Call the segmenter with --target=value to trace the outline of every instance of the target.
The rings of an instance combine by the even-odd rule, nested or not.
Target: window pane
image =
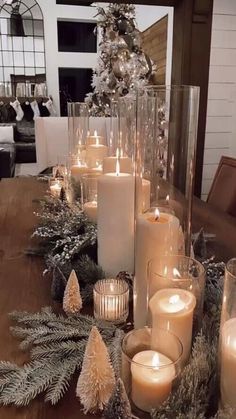
[[[96,23],[80,22],[58,21],[58,45],[59,51],[66,52],[86,52],[97,53],[97,38],[94,32],[95,26],[96,28]]]

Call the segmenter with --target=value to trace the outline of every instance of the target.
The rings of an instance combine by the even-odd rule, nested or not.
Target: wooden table
[[[27,355],[18,350],[17,340],[10,335],[9,330],[10,323],[7,314],[14,310],[39,311],[43,306],[52,305],[50,294],[50,281],[42,277],[44,266],[43,260],[36,257],[32,258],[23,255],[24,248],[29,247],[31,234],[36,223],[36,219],[33,213],[37,209],[37,205],[31,201],[44,195],[46,187],[45,183],[41,183],[32,178],[17,178],[13,179],[5,179],[0,182],[0,303],[1,310],[0,323],[0,359],[21,363],[27,360]],[[44,403],[43,397],[39,397],[26,408],[0,407],[0,419],[71,419],[94,418],[93,415],[83,415],[80,405],[75,397],[76,377],[71,387],[62,400],[54,407]],[[205,226],[205,231],[215,233],[218,238],[214,250],[218,257],[222,255],[224,259],[236,255],[236,220],[212,208],[196,199],[194,203],[194,227],[195,231],[201,227]],[[53,304],[55,310],[59,309],[57,305]]]

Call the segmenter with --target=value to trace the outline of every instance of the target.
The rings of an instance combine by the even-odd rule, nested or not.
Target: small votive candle
[[[90,202],[85,202],[83,206],[83,209],[87,216],[90,221],[96,223],[97,221],[97,201],[92,201]]]
[[[119,279],[104,279],[96,282],[94,286],[93,292],[94,308],[94,317],[97,319],[102,319],[107,321],[111,321],[116,323],[120,323],[125,322],[128,316],[129,306],[129,288],[127,282],[123,280]]]
[[[176,373],[174,364],[170,358],[159,352],[151,350],[146,350],[138,353],[133,357],[131,366],[132,384],[132,392],[131,397],[135,405],[140,409],[147,412],[151,412],[151,409],[159,407],[168,397],[171,392],[173,379],[175,379]]]
[[[63,182],[59,179],[54,179],[50,178],[49,181],[49,187],[51,195],[55,197],[60,197],[61,190],[63,186]]]

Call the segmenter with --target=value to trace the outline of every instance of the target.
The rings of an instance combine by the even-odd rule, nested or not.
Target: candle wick
[[[155,221],[158,221],[159,219],[159,215],[156,215],[155,217]]]

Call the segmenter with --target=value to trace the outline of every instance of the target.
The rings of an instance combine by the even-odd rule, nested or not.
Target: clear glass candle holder
[[[97,201],[98,177],[102,174],[100,173],[90,173],[92,174],[87,174],[82,176],[81,181],[81,198],[82,206],[84,211],[87,215],[89,220],[95,223],[97,222]]]
[[[129,398],[130,398],[132,409],[138,415],[140,411],[150,412],[154,408],[158,408],[169,396],[176,383],[178,377],[181,371],[181,360],[183,349],[180,340],[173,334],[167,331],[160,329],[143,328],[132,331],[126,334],[122,342],[122,370],[121,374]],[[155,333],[155,339],[152,338]]]
[[[89,109],[87,104],[83,102],[72,102],[68,104],[68,121],[69,143],[69,155],[76,153],[81,150],[81,151],[85,149],[86,139],[89,127]]]
[[[136,303],[134,309],[138,314],[145,312],[145,300],[147,296],[147,264],[150,259],[164,255],[179,254],[179,248],[183,254],[190,256],[193,185],[195,166],[195,156],[197,133],[199,93],[199,88],[191,86],[147,86],[137,94],[135,165],[135,225],[136,229],[135,240],[135,290],[134,299]],[[135,327],[140,328],[146,325],[145,321],[137,322],[135,317]],[[165,212],[161,209],[165,206]]]
[[[155,293],[161,290],[169,288],[176,288],[189,291],[196,297],[196,305],[194,311],[194,330],[195,332],[200,329],[202,322],[204,300],[205,284],[205,267],[198,261],[189,257],[181,255],[166,255],[161,257],[155,258],[149,261],[148,266],[148,302],[155,294]]]
[[[232,417],[235,417],[236,411],[236,400],[235,396],[236,380],[236,258],[232,258],[226,265],[224,283],[223,300],[221,317],[220,336],[220,355],[221,377],[220,381],[221,393],[221,401],[223,406],[228,406],[234,410]]]
[[[62,179],[58,178],[55,178],[51,177],[50,179],[49,177],[49,190],[52,196],[57,197],[59,198],[60,196],[62,187],[64,187],[64,183]]]
[[[129,288],[127,282],[123,280],[119,279],[105,279],[97,281],[94,287],[93,291],[94,309],[94,316],[96,319],[100,319],[113,322],[118,324],[125,322],[128,316],[129,310]]]

